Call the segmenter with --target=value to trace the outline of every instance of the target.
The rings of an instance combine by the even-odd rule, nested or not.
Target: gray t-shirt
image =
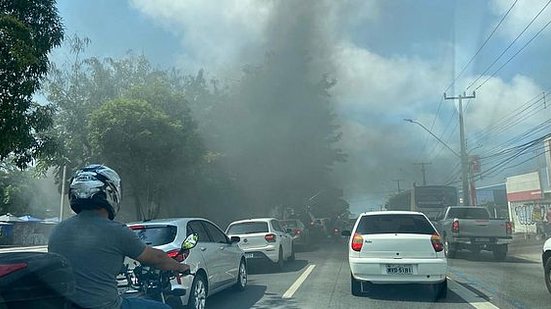
[[[70,262],[75,276],[76,286],[73,302],[83,308],[120,308],[122,300],[118,294],[116,276],[120,272],[125,256],[135,259],[143,252],[146,246],[128,227],[121,223],[115,222],[100,216],[94,211],[84,211],[58,224],[49,238],[48,251],[57,253],[67,258]]]

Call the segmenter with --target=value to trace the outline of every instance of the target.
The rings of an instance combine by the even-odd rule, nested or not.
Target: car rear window
[[[451,208],[448,214],[448,218],[469,219],[489,219],[489,215],[488,211],[484,208]]]
[[[152,246],[157,246],[167,244],[173,242],[175,239],[177,231],[177,227],[169,225],[165,226],[150,226],[134,225],[129,228],[134,231],[138,237],[146,244]]]
[[[239,223],[230,225],[227,234],[245,234],[262,233],[266,233],[269,231],[267,222],[247,222],[245,223]]]
[[[291,228],[295,228],[299,226],[298,225],[297,221],[291,220],[287,221],[280,221],[280,223],[284,226]]]
[[[355,233],[366,234],[404,233],[409,234],[433,234],[436,232],[430,223],[424,216],[418,215],[394,214],[387,215],[374,215],[362,216]]]

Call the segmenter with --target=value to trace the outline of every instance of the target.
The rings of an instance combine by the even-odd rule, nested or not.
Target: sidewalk
[[[509,256],[527,260],[540,263],[541,261],[542,250],[545,240],[536,239],[535,235],[528,235],[531,236],[527,239],[525,234],[513,234],[513,241],[509,247]]]

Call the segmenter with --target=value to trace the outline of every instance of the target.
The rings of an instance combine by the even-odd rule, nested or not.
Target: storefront
[[[549,224],[549,217],[547,214],[551,212],[551,200],[545,199],[541,187],[539,172],[533,172],[507,178],[506,184],[509,216],[513,224],[515,234],[516,233],[535,234]]]

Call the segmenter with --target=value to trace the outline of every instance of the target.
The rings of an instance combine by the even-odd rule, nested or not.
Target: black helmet
[[[68,194],[71,208],[77,215],[81,210],[104,208],[109,212],[109,219],[113,220],[119,210],[122,196],[121,185],[121,180],[118,174],[113,170],[103,165],[97,164],[93,164],[77,170],[71,180]]]

